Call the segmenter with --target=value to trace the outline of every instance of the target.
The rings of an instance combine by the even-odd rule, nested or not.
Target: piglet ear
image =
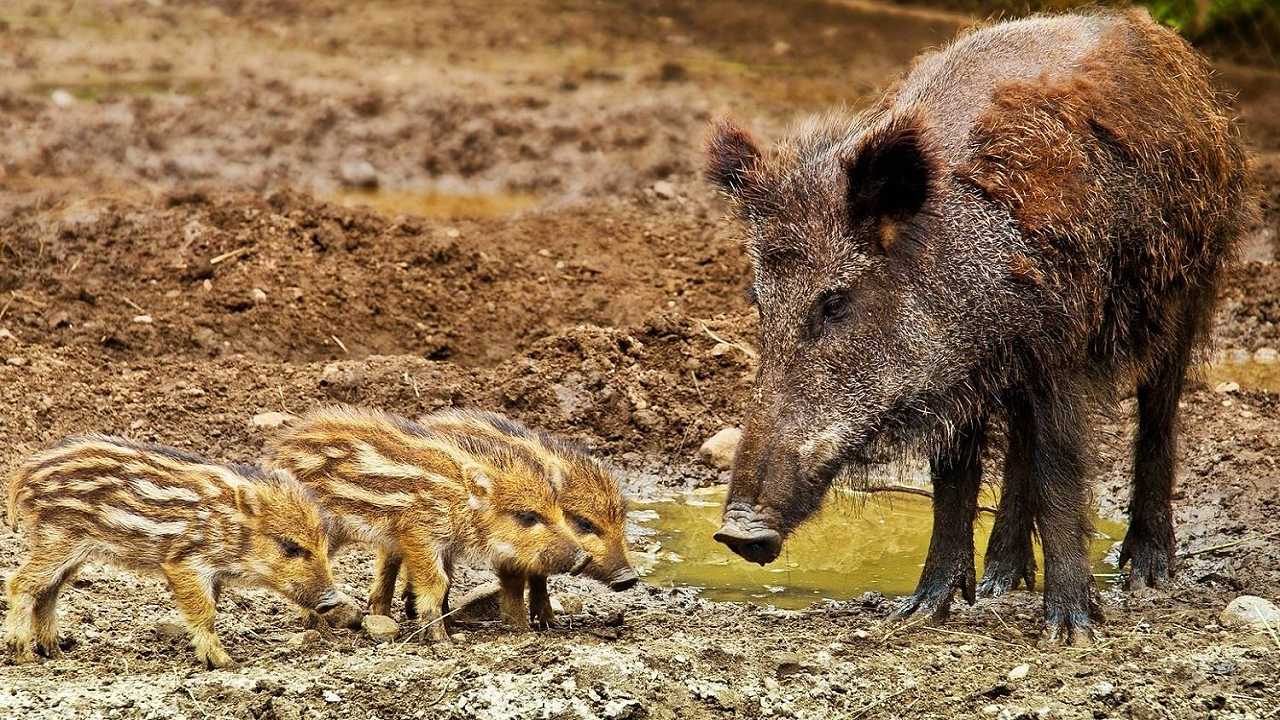
[[[486,498],[491,494],[493,485],[491,479],[480,466],[470,463],[462,467],[463,474],[467,481],[469,487],[470,495],[481,499]]]
[[[938,180],[937,161],[922,132],[919,122],[913,118],[900,118],[870,133],[855,156],[844,164],[848,180],[847,203],[850,222],[854,223],[863,218],[877,220],[882,248],[886,249],[898,239],[901,224],[921,212],[933,192]]]
[[[715,124],[712,134],[707,144],[708,165],[706,171],[706,178],[723,190],[736,196],[748,183],[749,174],[755,167],[760,158],[759,151],[748,134],[727,120],[721,120]]]
[[[247,517],[256,517],[260,512],[260,508],[258,498],[256,492],[247,485],[241,484],[234,487],[234,497],[237,510],[243,515]]]

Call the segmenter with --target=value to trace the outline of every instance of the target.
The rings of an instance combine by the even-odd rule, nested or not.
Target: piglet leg
[[[530,575],[528,579],[528,591],[529,613],[530,620],[533,626],[541,630],[556,628],[555,615],[551,605],[547,585],[547,577],[540,575]]]
[[[449,643],[449,636],[443,618],[443,606],[447,596],[449,582],[445,564],[438,551],[427,541],[406,541],[403,546],[403,562],[408,582],[413,589],[417,614],[425,629],[425,637],[432,641]]]
[[[198,659],[210,669],[235,667],[236,663],[225,650],[216,634],[214,626],[216,611],[212,585],[209,580],[193,569],[181,563],[169,563],[161,566],[177,605],[187,623]]]
[[[500,584],[499,605],[501,616],[505,624],[517,631],[530,631],[530,620],[525,601],[525,594],[526,577],[522,574],[499,571],[498,575]]]

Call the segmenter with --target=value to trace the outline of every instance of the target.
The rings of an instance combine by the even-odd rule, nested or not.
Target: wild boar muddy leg
[[[377,555],[377,561],[373,579],[369,592],[369,600],[368,605],[370,614],[390,616],[397,581],[400,573],[402,557],[396,552],[380,546]],[[406,586],[406,597],[412,592]]]
[[[1034,518],[1030,492],[1033,447],[1034,441],[1032,409],[1026,396],[1021,393],[1008,393],[1004,399],[1007,418],[1008,449],[1006,455],[1001,492],[995,520],[984,558],[984,574],[977,587],[979,597],[995,597],[1024,583],[1028,590],[1034,590],[1036,567],[1032,546]]]
[[[547,577],[542,575],[530,575],[528,579],[529,601],[529,617],[533,626],[541,630],[551,629],[556,627],[554,611],[551,606],[547,585]]]
[[[1090,644],[1093,640],[1092,619],[1102,619],[1097,605],[1087,550],[1091,532],[1086,415],[1069,382],[1060,387],[1037,392],[1034,397],[1034,441],[1032,457],[1032,503],[1045,557],[1045,585],[1044,592],[1045,628],[1041,639],[1048,644],[1060,642],[1078,646]]]
[[[1120,565],[1130,564],[1130,573],[1126,580],[1126,588],[1132,590],[1162,585],[1173,575],[1176,549],[1171,504],[1176,469],[1178,404],[1184,387],[1185,372],[1201,319],[1197,309],[1206,302],[1194,297],[1187,304],[1189,317],[1182,327],[1176,345],[1151,373],[1138,386],[1138,426],[1134,446],[1134,483],[1129,508],[1129,525],[1119,558]]]
[[[176,604],[185,619],[192,637],[198,659],[210,669],[232,667],[236,664],[225,650],[216,634],[214,625],[216,610],[212,584],[196,570],[181,563],[166,563],[161,568],[168,582]]]
[[[916,592],[905,600],[894,616],[902,619],[917,613],[927,613],[935,620],[944,620],[948,615],[954,591],[960,590],[964,599],[973,604],[975,597],[973,526],[982,471],[981,455],[986,423],[983,419],[958,432],[951,446],[930,460],[934,496],[933,509],[933,528],[924,568]]]

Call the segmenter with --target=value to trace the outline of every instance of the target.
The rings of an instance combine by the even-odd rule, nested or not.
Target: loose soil
[[[955,16],[848,2],[709,2],[346,3],[335,0],[133,1],[14,0],[0,9],[0,461],[4,468],[64,434],[94,429],[177,445],[226,461],[256,457],[267,436],[249,418],[337,401],[374,405],[411,415],[449,406],[487,407],[580,440],[621,467],[633,497],[657,497],[727,479],[697,460],[697,446],[719,428],[737,424],[753,376],[755,317],[742,296],[749,273],[723,204],[698,178],[699,150],[710,118],[729,112],[766,139],[809,110],[865,103],[923,49],[956,32]],[[88,569],[61,601],[63,632],[74,644],[64,659],[31,666],[0,665],[0,716],[17,718],[786,717],[1271,717],[1280,706],[1280,640],[1218,626],[1218,612],[1239,593],[1280,597],[1280,398],[1264,352],[1237,389],[1198,379],[1186,396],[1178,516],[1183,567],[1172,587],[1129,595],[1107,586],[1102,642],[1085,650],[1038,649],[1039,595],[1023,592],[957,610],[941,628],[884,626],[893,603],[875,593],[797,611],[707,601],[691,589],[650,584],[616,595],[584,581],[556,578],[552,588],[571,609],[561,630],[515,636],[490,623],[458,625],[465,637],[448,647],[339,634],[336,641],[289,645],[299,625],[282,600],[252,590],[224,597],[218,629],[242,670],[206,672],[161,622],[175,613],[161,583],[105,569]],[[1222,364],[1280,344],[1280,75],[1223,64],[1219,79],[1235,93],[1254,158],[1261,208],[1223,292],[1215,334]],[[1102,461],[1095,491],[1101,516],[1123,521],[1133,401],[1098,419]],[[340,560],[341,582],[358,595],[369,579],[368,557],[353,552]],[[0,572],[11,572],[24,550],[22,538],[0,530]],[[484,579],[466,572],[462,590]]]

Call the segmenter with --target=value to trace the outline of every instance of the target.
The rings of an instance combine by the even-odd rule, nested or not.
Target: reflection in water
[[[720,523],[720,510],[726,489],[721,485],[681,496],[669,502],[637,503],[631,519],[651,533],[646,540],[649,552],[632,555],[648,584],[700,587],[710,600],[743,601],[798,609],[825,598],[841,600],[855,598],[867,591],[876,591],[892,597],[912,593],[922,568],[931,531],[932,515],[930,499],[913,495],[889,494],[836,498],[787,541],[782,557],[764,568],[743,560],[710,538]],[[1090,547],[1095,573],[1109,575],[1117,570],[1102,561],[1108,550],[1123,537],[1124,525],[1095,518],[1096,535]],[[975,541],[979,574],[993,515],[982,513],[976,526]],[[981,504],[994,505],[991,497],[984,497]],[[1037,562],[1042,569],[1044,563],[1037,548]],[[1043,586],[1043,575],[1037,578],[1037,589]]]

